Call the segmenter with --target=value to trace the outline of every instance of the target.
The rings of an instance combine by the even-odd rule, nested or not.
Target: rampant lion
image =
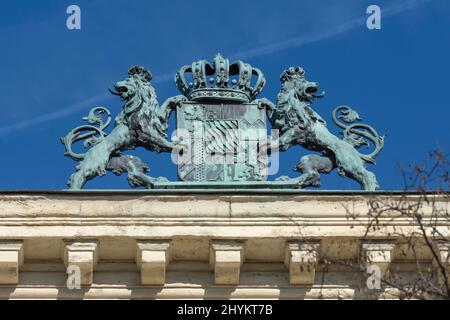
[[[279,130],[279,139],[272,144],[271,148],[278,148],[283,151],[294,145],[300,145],[308,150],[321,152],[321,155],[313,154],[302,157],[294,170],[301,172],[301,176],[295,180],[287,177],[280,177],[279,180],[293,180],[297,182],[299,187],[320,186],[320,173],[329,173],[332,169],[338,168],[338,174],[357,180],[365,190],[375,190],[379,188],[375,175],[366,169],[365,162],[375,163],[373,159],[381,149],[384,143],[384,137],[379,136],[374,129],[367,125],[358,123],[350,125],[348,124],[360,119],[358,114],[347,106],[341,106],[336,108],[333,113],[334,122],[343,129],[344,141],[332,134],[327,128],[326,122],[310,107],[315,98],[321,98],[325,93],[317,94],[319,84],[315,82],[310,82],[305,79],[303,69],[299,67],[291,67],[283,72],[280,79],[282,86],[275,105],[265,98],[258,101],[268,107],[268,115],[273,128]],[[370,139],[375,146],[375,150],[369,155],[358,153],[357,148],[368,143],[364,138]],[[339,122],[339,118],[346,123]],[[337,116],[339,110],[341,115]]]
[[[170,98],[160,107],[157,101],[155,91],[149,82],[152,78],[151,72],[140,66],[134,66],[128,72],[128,77],[123,81],[117,82],[110,92],[115,95],[120,96],[125,103],[122,110],[115,119],[115,127],[109,135],[102,131],[109,123],[110,119],[103,125],[102,114],[110,115],[109,111],[103,107],[93,108],[86,120],[91,124],[75,128],[62,139],[62,143],[66,146],[66,154],[76,160],[81,160],[76,169],[69,179],[68,184],[71,189],[81,189],[86,181],[100,175],[104,175],[107,169],[118,175],[127,171],[130,185],[137,186],[151,187],[154,181],[161,178],[152,178],[144,174],[149,169],[138,157],[127,155],[121,155],[120,151],[142,147],[150,151],[163,152],[171,152],[174,147],[173,143],[167,139],[168,118],[172,110],[179,104],[186,99],[183,95]],[[84,154],[78,154],[72,151],[72,145],[75,141],[86,139],[84,145],[91,148]],[[100,127],[94,127],[94,123]],[[83,130],[88,132],[82,134]]]

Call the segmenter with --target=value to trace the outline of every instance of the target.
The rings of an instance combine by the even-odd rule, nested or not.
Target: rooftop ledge
[[[84,190],[79,191],[25,190],[16,190],[0,191],[0,232],[9,230],[14,235],[13,226],[57,226],[62,230],[72,226],[81,233],[86,233],[90,226],[108,226],[99,231],[108,236],[108,230],[114,234],[122,232],[122,227],[130,228],[131,235],[137,230],[140,235],[157,227],[170,227],[163,232],[186,235],[212,235],[220,237],[236,227],[236,233],[230,232],[240,238],[246,236],[249,229],[254,228],[257,236],[283,237],[292,232],[297,235],[299,226],[306,229],[320,225],[329,227],[334,234],[340,227],[343,235],[349,235],[349,228],[363,224],[367,219],[371,201],[375,199],[385,199],[413,204],[421,200],[421,211],[424,216],[432,216],[436,208],[444,208],[448,213],[449,201],[448,194],[429,192],[429,198],[434,200],[426,204],[421,193],[397,191],[324,191],[290,190],[183,190]],[[411,225],[411,221],[404,217],[393,219],[387,212],[382,218],[390,225]],[[448,217],[436,217],[438,223],[449,225]],[[321,229],[320,234],[326,235],[326,229]],[[176,226],[191,226],[177,230]]]
[[[340,261],[358,261],[364,255],[376,257],[380,270],[401,268],[406,273],[415,265],[410,256],[403,256],[408,247],[400,233],[409,234],[418,233],[418,225],[406,217],[379,219],[383,227],[366,235],[369,200],[377,197],[408,202],[423,201],[420,193],[398,191],[276,190],[253,189],[227,190],[222,189],[186,190],[169,190],[0,190],[0,298],[248,298],[252,299],[269,298],[367,298],[367,294],[359,289],[366,281],[364,272],[346,270],[337,263],[330,266],[326,285],[321,284],[324,272],[319,260],[324,257]],[[429,216],[442,234],[450,235],[450,223],[448,217],[432,217],[433,210],[438,206],[449,209],[448,194],[429,193],[434,205],[423,203],[421,210],[424,216]],[[81,271],[81,290],[69,290],[65,288],[67,275],[64,271],[67,266],[78,266]],[[421,259],[431,266],[432,256],[421,249]],[[387,288],[379,295],[391,292]]]
[[[139,190],[123,189],[94,189],[72,190],[68,189],[56,190],[32,190],[28,189],[6,190],[0,190],[0,196],[5,195],[67,195],[98,195],[102,194],[107,195],[142,195],[187,194],[236,194],[240,195],[253,194],[271,194],[275,195],[279,194],[294,195],[322,196],[327,195],[404,195],[421,195],[425,194],[430,195],[450,195],[450,190],[446,191],[428,191],[424,192],[397,190],[379,190],[375,191],[357,190],[326,190],[322,189],[318,190],[302,189],[265,189],[259,188],[255,189],[251,188],[227,189],[221,188],[215,188],[201,189],[191,188],[181,189],[143,189]]]

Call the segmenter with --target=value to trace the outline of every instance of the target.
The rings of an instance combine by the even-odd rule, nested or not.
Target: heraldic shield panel
[[[267,158],[262,147],[267,144],[266,112],[265,108],[258,107],[257,103],[229,104],[215,104],[192,102],[183,102],[177,109],[177,130],[176,134],[181,146],[178,156],[178,175],[180,180],[187,181],[257,181],[266,180],[267,176],[263,173]]]

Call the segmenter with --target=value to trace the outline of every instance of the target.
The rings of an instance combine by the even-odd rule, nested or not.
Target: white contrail
[[[292,38],[282,41],[274,43],[254,49],[233,54],[229,58],[232,60],[237,58],[242,59],[248,59],[253,57],[265,55],[294,47],[298,47],[315,42],[321,41],[346,32],[365,24],[367,16],[361,16],[338,26],[335,26],[328,31],[313,35],[306,35]],[[1,127],[0,128],[0,136],[31,126],[64,117],[86,108],[95,104],[99,101],[106,98],[109,94],[105,93],[94,96],[72,105],[62,110],[56,111]],[[408,0],[381,10],[381,14],[382,18],[395,15],[414,8],[433,0]],[[173,79],[173,73],[168,73],[155,77],[152,83],[161,83]]]
[[[0,127],[0,136],[2,136],[15,131],[32,126],[68,116],[80,110],[86,110],[93,106],[100,101],[110,96],[110,94],[106,92],[106,93],[96,95],[89,98],[83,100],[61,110],[56,111],[32,118],[26,119],[6,126]],[[152,82],[156,83],[164,82],[174,77],[172,73],[167,73],[155,78]]]
[[[338,26],[334,26],[328,30],[328,31],[313,35],[304,35],[273,43],[253,49],[236,53],[229,57],[230,60],[239,59],[247,59],[272,53],[295,47],[297,47],[327,39],[346,32],[358,27],[366,25],[367,15],[350,20]],[[389,7],[381,9],[381,17],[383,18],[395,15],[414,8],[425,3],[432,1],[433,0],[409,0]]]
[[[93,104],[98,101],[107,97],[107,93],[103,94],[99,94],[86,99],[72,105],[67,108],[32,118],[23,120],[7,126],[0,127],[0,136],[15,131],[28,127],[49,121],[67,116],[79,110],[85,109],[87,105]]]

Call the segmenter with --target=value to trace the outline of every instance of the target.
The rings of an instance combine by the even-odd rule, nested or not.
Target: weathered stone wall
[[[358,261],[368,255],[382,270],[393,269],[407,275],[414,267],[412,257],[404,254],[405,248],[397,231],[412,232],[418,228],[408,218],[386,219],[382,229],[365,236],[368,207],[367,201],[375,196],[395,199],[406,195],[359,192],[273,192],[261,190],[257,192],[212,192],[151,191],[137,192],[114,191],[46,192],[4,192],[0,194],[0,298],[277,298],[286,299],[391,297],[390,287],[374,293],[366,290],[366,275],[363,271],[347,267],[335,261]],[[66,269],[75,265],[81,272],[81,289],[70,290],[66,285]],[[436,222],[442,233],[449,234],[448,218]],[[437,197],[435,204],[448,208],[447,200]],[[425,216],[431,213],[431,208],[425,204],[421,210]],[[321,261],[324,257],[334,262],[325,267]],[[421,259],[431,262],[431,258],[425,250]],[[407,201],[416,201],[418,195],[408,194]]]

